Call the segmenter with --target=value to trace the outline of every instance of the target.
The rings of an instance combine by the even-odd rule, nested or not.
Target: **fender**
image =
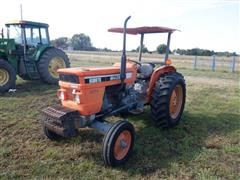
[[[35,56],[35,61],[38,62],[41,56],[44,52],[45,51],[48,49],[55,47],[51,45],[42,45],[37,51],[36,55]]]
[[[171,72],[176,72],[176,68],[175,68],[172,66],[164,65],[166,66],[162,66],[156,69],[153,73],[150,80],[148,89],[147,90],[147,102],[150,103],[152,92],[155,86],[156,81],[157,81],[162,74],[165,74]]]

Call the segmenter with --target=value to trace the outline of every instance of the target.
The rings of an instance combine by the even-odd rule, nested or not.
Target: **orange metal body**
[[[59,81],[60,89],[58,90],[64,92],[66,97],[61,102],[64,107],[70,108],[78,111],[82,115],[91,115],[100,112],[102,106],[104,93],[105,91],[105,87],[120,84],[120,79],[107,81],[103,82],[85,83],[86,78],[109,76],[109,75],[120,74],[120,63],[116,63],[112,66],[108,67],[82,67],[59,69],[58,73],[62,74],[66,74],[75,75],[79,78],[79,84],[72,83],[68,82]],[[154,71],[151,77],[147,91],[146,103],[149,103],[151,99],[151,95],[156,82],[160,75],[170,72],[176,71],[176,69],[172,66],[165,65],[158,68]],[[137,72],[137,68],[136,64],[131,62],[127,62],[126,69],[126,73],[131,74],[131,76],[126,78],[125,81],[126,84],[134,84],[136,78]],[[80,98],[80,103],[74,102],[74,95],[78,94]]]
[[[173,66],[169,66],[165,65],[166,66],[162,66],[156,69],[153,73],[150,80],[148,89],[147,90],[147,102],[150,103],[151,97],[152,92],[156,82],[162,74],[168,73],[171,72],[176,72],[176,70]]]
[[[120,79],[116,80],[112,80],[104,82],[89,83],[85,83],[85,77],[102,76],[114,74],[120,74],[120,63],[116,63],[111,67],[81,67],[61,69],[58,70],[58,73],[63,74],[69,74],[78,76],[80,84],[76,84],[67,82],[59,81],[60,89],[59,91],[64,91],[66,95],[65,99],[61,101],[63,106],[69,108],[76,110],[82,115],[91,115],[100,112],[102,104],[104,94],[105,90],[105,87],[120,84]],[[132,84],[136,81],[137,68],[134,63],[127,63],[126,69],[126,73],[130,73],[132,77],[128,77],[124,80],[126,84]],[[80,104],[73,101],[74,96],[73,92],[80,96]]]

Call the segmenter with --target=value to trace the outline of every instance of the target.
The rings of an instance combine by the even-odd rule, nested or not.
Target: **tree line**
[[[58,48],[63,49],[68,49],[68,47],[72,47],[73,50],[77,50],[90,51],[96,50],[94,46],[93,48],[90,37],[82,33],[78,34],[75,34],[71,37],[73,38],[62,37],[55,39],[51,41],[52,45]]]
[[[194,48],[190,49],[179,49],[173,50],[173,52],[174,54],[185,55],[203,56],[211,56],[215,55],[220,56],[235,56],[237,55],[236,52],[227,52],[229,51],[221,52],[216,52],[212,50],[204,49],[197,48]]]
[[[83,33],[79,33],[81,34],[74,34],[71,39],[67,37],[62,37],[52,40],[51,42],[55,47],[66,50],[70,48],[70,49],[74,50],[91,51],[112,51],[111,49],[105,48],[101,49],[94,47],[89,36]],[[220,56],[234,56],[238,55],[234,52],[227,52],[229,51],[223,52],[216,52],[212,50],[203,49],[197,48],[194,48],[190,49],[175,49],[172,51],[168,51],[173,54],[180,55],[188,55],[207,56],[217,55]],[[167,45],[165,44],[159,44],[154,52],[155,53],[162,54],[166,54]],[[143,53],[151,53],[145,45],[143,45],[142,50]],[[132,52],[138,52],[140,47],[136,47],[138,48],[132,50]]]

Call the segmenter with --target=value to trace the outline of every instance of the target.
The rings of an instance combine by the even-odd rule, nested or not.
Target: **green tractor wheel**
[[[70,67],[70,63],[69,60],[67,56],[63,51],[59,49],[58,49],[53,48],[46,50],[41,57],[38,64],[38,68],[40,75],[41,79],[45,82],[49,84],[57,84],[59,79],[59,74],[58,76],[57,70],[61,68],[66,68]]]
[[[13,67],[5,60],[0,59],[0,91],[1,93],[7,91],[11,88],[14,88],[16,79],[16,73]]]

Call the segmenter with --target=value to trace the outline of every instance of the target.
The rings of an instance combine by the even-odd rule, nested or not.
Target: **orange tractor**
[[[186,91],[184,78],[174,67],[170,65],[170,60],[168,59],[170,40],[171,34],[176,30],[163,27],[149,27],[127,28],[127,23],[130,18],[130,16],[124,21],[124,28],[112,28],[108,30],[111,32],[123,33],[123,48],[121,62],[109,67],[77,67],[73,68],[59,69],[59,82],[60,88],[58,91],[58,97],[61,101],[61,105],[48,107],[43,110],[43,126],[45,135],[52,140],[57,140],[63,137],[69,137],[77,135],[77,129],[87,127],[95,129],[104,134],[102,150],[102,156],[103,160],[106,165],[115,166],[121,165],[127,161],[133,150],[135,133],[133,125],[126,120],[120,120],[115,123],[110,123],[105,120],[110,116],[131,114],[135,115],[143,112],[144,106],[149,105],[151,110],[152,117],[157,127],[169,128],[178,124],[181,118],[185,103]],[[163,62],[141,62],[141,53],[143,45],[144,34],[149,33],[168,33],[167,48],[165,59]],[[139,61],[134,61],[126,58],[126,34],[141,35],[139,55]]]

